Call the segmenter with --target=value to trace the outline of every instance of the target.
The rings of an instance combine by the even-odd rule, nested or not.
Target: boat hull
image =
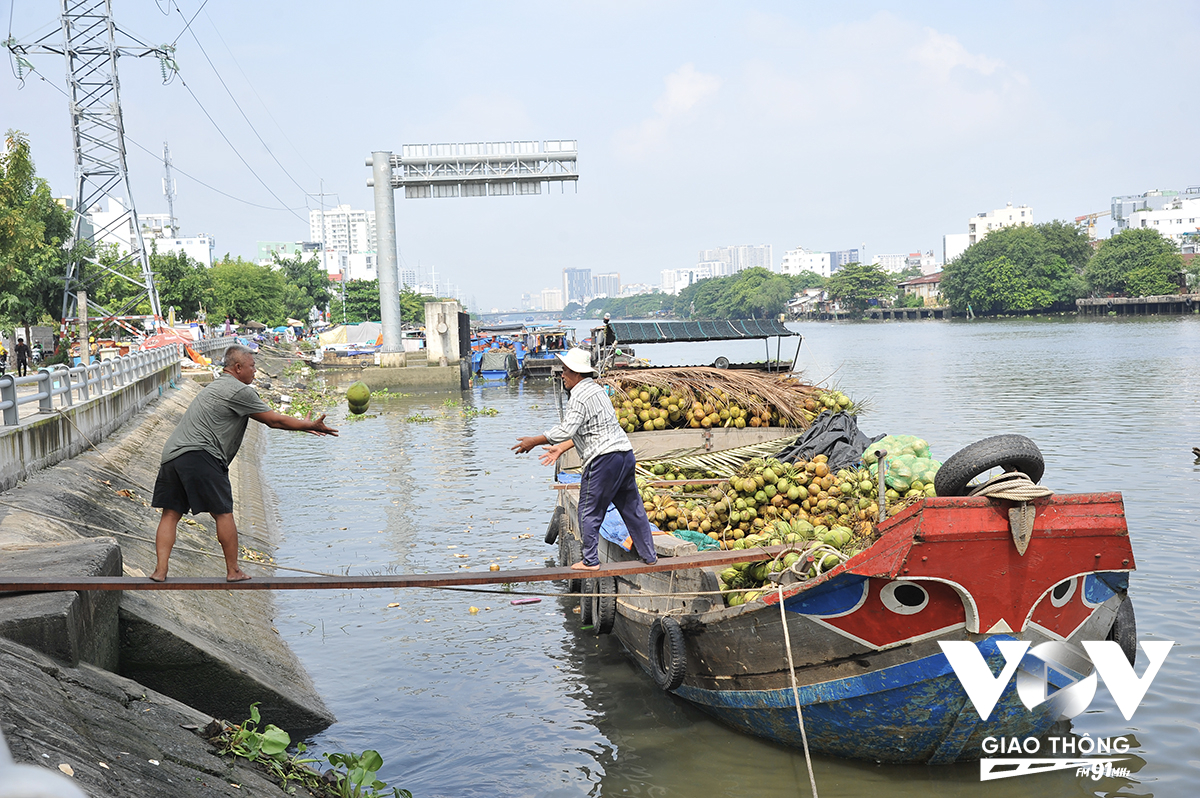
[[[632,658],[652,677],[651,627],[666,614],[679,622],[686,668],[681,683],[670,691],[738,730],[791,747],[803,744],[795,701],[798,695],[810,750],[820,754],[879,762],[941,764],[980,758],[985,737],[1042,736],[1055,724],[1057,713],[1043,706],[1027,709],[1011,681],[988,719],[980,719],[938,644],[944,641],[975,641],[994,674],[1004,666],[997,644],[1006,640],[1077,643],[1108,638],[1126,595],[1127,573],[1133,562],[1119,494],[1082,494],[1039,500],[1039,520],[1027,553],[1016,555],[1003,508],[986,499],[933,499],[920,503],[882,524],[880,541],[823,577],[784,587],[782,614],[777,591],[739,607],[725,607],[719,597],[701,595],[718,588],[716,567],[637,575],[619,579],[612,631]],[[694,553],[693,546],[670,536],[655,536],[661,557]],[[560,533],[577,538],[574,496],[562,490],[568,521]],[[618,545],[602,539],[601,560],[624,561],[634,557]],[[899,588],[924,595],[919,611],[894,601]],[[795,686],[784,643],[784,618],[791,641]],[[1073,664],[1077,678],[1091,673],[1091,663],[1084,658]]]

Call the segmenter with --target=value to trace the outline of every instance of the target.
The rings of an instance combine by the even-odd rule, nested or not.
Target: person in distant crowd
[[[0,376],[2,376],[6,373],[8,357],[8,352],[2,341],[0,341]]]
[[[216,534],[223,551],[227,570],[226,581],[235,582],[251,578],[238,565],[238,534],[233,513],[233,500],[228,468],[239,449],[250,418],[274,428],[337,436],[337,430],[324,425],[325,414],[314,420],[296,418],[273,411],[250,385],[255,375],[255,355],[245,346],[235,345],[226,348],[223,372],[195,398],[165,444],[151,504],[162,511],[156,534],[156,568],[149,578],[160,583],[167,578],[169,556],[176,539],[176,528],[184,513],[210,513],[216,523]]]
[[[626,524],[637,554],[647,565],[657,562],[651,527],[634,477],[635,458],[627,435],[618,423],[606,390],[591,378],[594,372],[588,351],[574,347],[564,355],[555,356],[563,363],[563,382],[570,395],[564,419],[559,425],[540,435],[519,438],[512,450],[521,455],[542,444],[546,453],[539,458],[544,465],[553,464],[567,449],[576,448],[583,465],[578,504],[578,516],[583,543],[582,560],[570,567],[576,570],[595,570],[599,568],[598,548],[600,527],[610,502],[614,505]]]
[[[19,377],[26,376],[29,362],[31,355],[31,351],[29,347],[25,342],[23,338],[18,338],[17,343],[14,348],[17,369]]]

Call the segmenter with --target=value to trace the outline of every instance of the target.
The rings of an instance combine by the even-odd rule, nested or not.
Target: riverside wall
[[[88,795],[172,794],[179,795],[247,794],[230,783],[255,784],[254,795],[270,795],[275,788],[249,770],[213,755],[210,745],[186,727],[203,727],[212,717],[237,722],[247,717],[250,703],[259,701],[264,723],[274,723],[298,738],[326,727],[334,721],[297,659],[271,625],[275,607],[268,591],[0,594],[0,672],[0,726],[16,760],[51,767],[69,763]],[[32,474],[0,495],[0,573],[147,577],[155,565],[153,538],[159,515],[149,504],[162,446],[201,387],[185,378],[150,398],[149,404],[94,449]],[[230,472],[241,546],[269,560],[279,536],[274,497],[258,471],[269,430],[253,422]],[[181,522],[171,565],[171,575],[218,575],[224,571],[210,516]],[[243,566],[251,574],[268,574],[266,567]]]

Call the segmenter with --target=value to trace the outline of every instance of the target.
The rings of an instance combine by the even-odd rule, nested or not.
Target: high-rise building
[[[418,283],[416,270],[404,268],[398,269],[399,281],[400,288],[415,288]]]
[[[562,277],[563,285],[562,292],[565,303],[569,304],[573,302],[585,305],[591,300],[593,287],[590,269],[582,269],[567,267],[562,270]]]
[[[831,254],[826,252],[815,252],[807,250],[801,247],[786,252],[781,263],[780,272],[786,275],[797,275],[804,271],[813,272],[827,279],[831,274]]]
[[[854,263],[861,263],[861,254],[859,248],[834,251],[828,253],[830,257],[830,273],[834,274],[842,267]]]
[[[1128,215],[1127,229],[1152,229],[1176,243],[1186,256],[1195,253],[1200,245],[1200,188],[1176,195],[1167,205],[1155,210],[1148,209],[1134,211]]]
[[[677,295],[684,289],[700,280],[707,279],[715,276],[707,263],[701,263],[693,268],[671,269],[661,271],[661,290],[665,293]]]
[[[770,245],[743,245],[720,247],[699,251],[698,267],[707,267],[712,277],[728,276],[749,268],[759,267],[773,269],[772,249]]]
[[[1152,190],[1139,195],[1113,196],[1111,206],[1111,216],[1116,225],[1114,233],[1120,232],[1130,227],[1130,217],[1134,212],[1155,211],[1163,209],[1170,205],[1177,199],[1195,199],[1200,198],[1200,187],[1192,187],[1183,192],[1172,190]]]
[[[541,305],[543,311],[560,311],[564,309],[563,293],[561,289],[553,288],[544,288],[541,292]]]
[[[593,283],[593,288],[592,297],[616,297],[620,295],[621,288],[620,277],[619,273],[595,274],[592,279]]]
[[[880,266],[884,271],[897,272],[903,271],[906,267],[907,261],[907,255],[902,254],[883,254],[877,255],[873,258],[872,263]]]
[[[373,264],[376,246],[375,211],[355,210],[349,205],[339,205],[330,209],[315,209],[310,211],[310,239],[323,244],[325,254],[323,259],[328,273],[340,273],[341,254],[352,255],[370,254]]]
[[[980,213],[968,220],[968,245],[972,245],[981,241],[992,231],[1011,226],[1030,226],[1034,225],[1032,208],[1024,205],[1015,207],[1011,203],[1007,203],[1006,207],[984,213]]]

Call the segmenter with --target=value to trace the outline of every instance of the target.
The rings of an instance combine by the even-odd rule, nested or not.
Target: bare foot
[[[227,574],[226,582],[239,582],[251,579],[251,576],[240,570],[231,574]]]
[[[162,583],[160,582],[165,582],[166,578],[165,574],[160,575],[156,572],[150,575],[149,577],[152,581]]]
[[[599,564],[595,565],[587,565],[581,561],[569,566],[573,570],[594,571],[600,568]]]

